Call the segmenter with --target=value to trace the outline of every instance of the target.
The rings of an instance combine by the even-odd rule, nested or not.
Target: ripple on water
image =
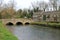
[[[8,26],[8,30],[9,29],[13,31],[11,32],[17,36],[19,40],[60,40],[60,30],[47,27],[43,27],[34,25],[27,25],[25,26],[11,26],[13,27],[9,26],[11,27]]]

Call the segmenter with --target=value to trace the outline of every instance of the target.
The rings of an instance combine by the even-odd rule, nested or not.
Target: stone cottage
[[[46,12],[40,11],[36,12],[34,12],[33,15],[33,19],[36,21],[56,21],[60,22],[60,11],[48,11]]]

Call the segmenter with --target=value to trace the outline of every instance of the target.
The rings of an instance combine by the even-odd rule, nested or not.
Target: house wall
[[[33,19],[36,21],[59,21],[60,23],[60,11],[51,11],[47,12],[34,12],[33,15]],[[43,15],[46,15],[46,20],[43,20]],[[49,17],[48,18],[48,16],[49,16]]]

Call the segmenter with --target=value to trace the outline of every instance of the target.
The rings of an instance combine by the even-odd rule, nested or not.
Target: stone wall
[[[33,17],[34,20],[36,21],[59,21],[60,23],[60,11],[51,11],[47,12],[34,12]],[[43,16],[46,15],[46,20],[43,20]],[[34,18],[34,16],[35,16],[35,17]],[[36,19],[37,20],[35,20],[35,19]]]

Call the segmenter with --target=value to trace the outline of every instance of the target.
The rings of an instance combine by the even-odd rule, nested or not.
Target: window
[[[50,18],[50,15],[47,15],[47,18]]]
[[[54,21],[57,21],[57,15],[54,15]]]
[[[46,15],[43,15],[43,20],[46,20]]]

